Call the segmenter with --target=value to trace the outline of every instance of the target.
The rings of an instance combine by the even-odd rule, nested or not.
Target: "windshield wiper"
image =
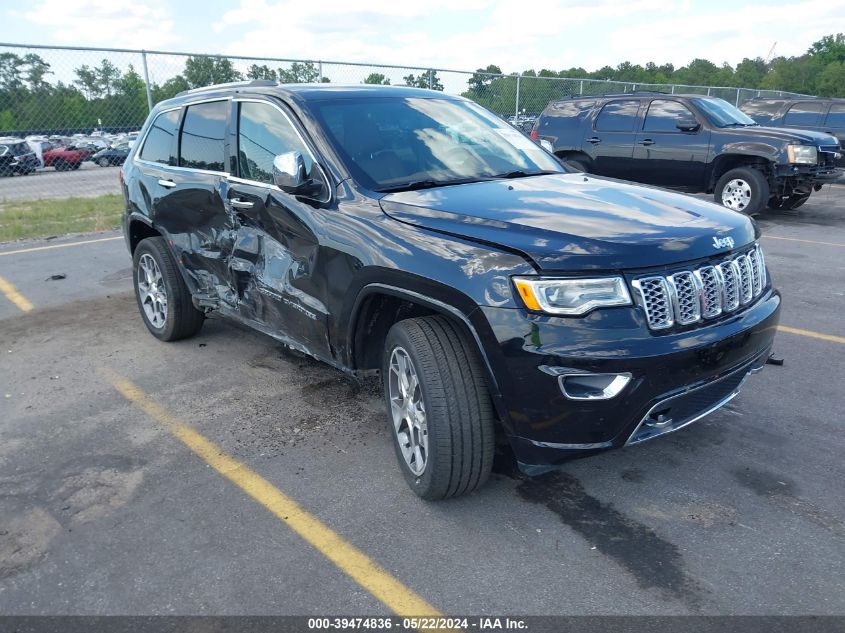
[[[497,174],[494,178],[498,178],[507,179],[529,177],[543,175],[557,174],[563,172],[544,170],[528,172],[521,170],[517,170],[501,174]]]
[[[490,179],[488,178],[482,178],[471,178],[448,180],[435,180],[429,179],[413,181],[387,187],[378,188],[375,191],[384,193],[419,190],[446,186],[473,183]]]

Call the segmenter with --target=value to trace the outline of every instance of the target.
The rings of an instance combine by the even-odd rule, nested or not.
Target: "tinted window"
[[[826,125],[835,128],[845,128],[845,104],[833,104],[826,118]]]
[[[215,171],[224,171],[224,142],[229,106],[229,101],[216,101],[191,106],[187,108],[180,138],[180,148],[179,165],[185,167]]]
[[[242,102],[239,106],[238,143],[239,150],[239,176],[246,179],[273,184],[272,172],[273,160],[276,156],[292,151],[297,151],[301,153],[305,162],[306,172],[310,174],[313,163],[309,152],[286,117],[276,108],[267,104],[252,102]]]
[[[613,101],[608,103],[603,107],[596,120],[595,129],[607,131],[633,131],[636,124],[639,101],[635,100],[629,100],[627,101]]]
[[[790,107],[784,118],[784,125],[797,126],[797,127],[806,126],[816,126],[819,121],[819,116],[823,109],[823,104],[819,103],[798,103]]]
[[[756,101],[752,100],[743,103],[740,109],[754,119],[761,118],[770,119],[779,110],[783,103],[782,101]]]
[[[177,131],[177,127],[181,110],[176,109],[159,114],[152,125],[139,155],[141,159],[164,164],[174,164],[171,158],[171,152],[173,148],[173,141]]]
[[[667,132],[681,132],[676,126],[679,119],[694,119],[693,113],[680,102],[668,100],[653,100],[649,106],[643,127],[644,131]]]

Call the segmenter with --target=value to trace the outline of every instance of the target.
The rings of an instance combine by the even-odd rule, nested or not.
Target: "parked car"
[[[129,152],[130,147],[128,143],[123,143],[114,147],[101,150],[90,156],[88,160],[97,164],[102,167],[105,167],[123,164]]]
[[[25,140],[14,138],[0,138],[0,176],[27,175],[35,171],[39,165],[38,159]]]
[[[92,151],[88,149],[76,148],[71,146],[67,147],[56,146],[51,149],[43,153],[44,167],[54,167],[57,171],[74,170],[79,168],[82,162],[86,160],[92,155]]]
[[[838,167],[845,168],[845,99],[834,98],[803,97],[805,98],[754,98],[741,105],[741,110],[761,125],[776,127],[797,128],[817,131],[837,137],[840,147],[839,158],[835,161]]]
[[[834,165],[840,147],[835,137],[815,131],[793,129],[787,130],[760,126],[738,109],[722,99],[697,95],[672,95],[660,93],[634,93],[628,94],[571,98],[550,103],[538,119],[531,133],[533,139],[549,141],[556,156],[587,172],[692,192],[713,193],[715,201],[731,209],[749,214],[758,213],[767,207],[793,209],[804,204],[814,189],[837,179],[841,173]]]
[[[124,239],[133,257],[134,285],[140,315],[153,337],[169,342],[196,334],[209,312],[233,319],[358,378],[381,375],[391,436],[400,467],[412,490],[428,500],[460,495],[481,486],[491,470],[496,432],[509,441],[521,469],[535,475],[568,458],[638,443],[681,428],[725,404],[769,357],[780,309],[780,295],[769,282],[755,224],[742,214],[676,193],[570,171],[506,121],[465,98],[410,87],[290,85],[258,80],[188,91],[155,107],[121,171]]]

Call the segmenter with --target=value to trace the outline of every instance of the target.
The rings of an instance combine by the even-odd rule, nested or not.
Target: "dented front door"
[[[233,285],[238,295],[240,317],[255,323],[259,328],[320,358],[331,359],[327,333],[328,314],[324,301],[324,284],[315,272],[322,263],[315,227],[321,211],[271,185],[273,157],[285,151],[307,151],[285,114],[275,104],[259,101],[238,102],[238,165],[236,174],[228,179],[226,197],[236,227],[229,267]],[[313,158],[305,161],[312,166]]]

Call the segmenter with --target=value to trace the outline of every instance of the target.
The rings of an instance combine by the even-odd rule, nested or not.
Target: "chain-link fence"
[[[791,93],[740,88],[675,85],[495,74],[419,67],[306,60],[208,55],[120,49],[102,49],[0,44],[0,176],[36,174],[36,178],[0,178],[0,241],[28,236],[107,228],[117,223],[120,208],[117,172],[153,104],[191,88],[246,79],[270,79],[285,83],[328,82],[338,84],[366,83],[415,86],[467,96],[526,131],[549,101],[577,95],[597,95],[648,90],[669,93],[697,93],[721,97],[737,105],[754,96],[783,96]]]

